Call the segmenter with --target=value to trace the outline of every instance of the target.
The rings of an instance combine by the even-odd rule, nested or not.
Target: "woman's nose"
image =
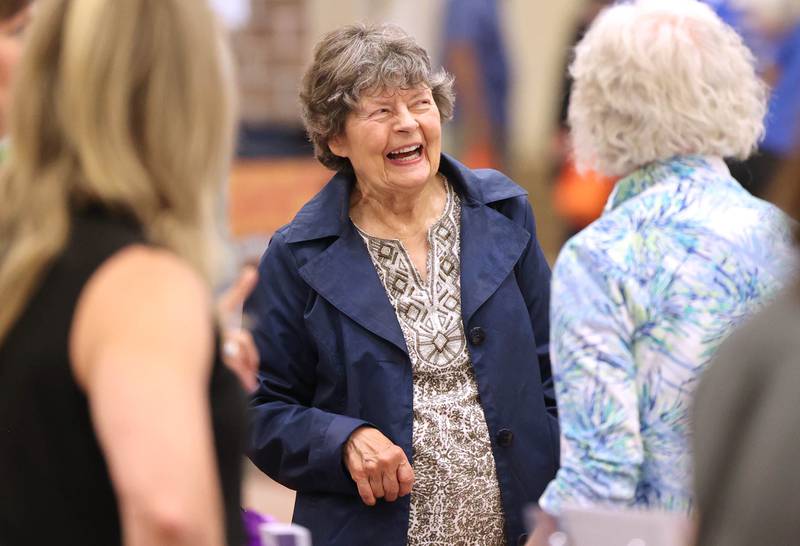
[[[400,108],[397,113],[397,119],[395,127],[396,131],[414,131],[419,125],[419,124],[415,116],[410,112],[408,108]]]

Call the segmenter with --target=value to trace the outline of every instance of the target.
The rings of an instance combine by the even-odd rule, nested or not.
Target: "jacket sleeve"
[[[642,296],[634,285],[608,259],[605,251],[588,251],[570,241],[559,257],[553,275],[553,305],[551,313],[551,349],[561,428],[561,466],[554,480],[549,484],[540,500],[542,509],[557,516],[565,505],[594,505],[598,503],[627,506],[633,502],[644,456],[640,427],[635,364],[631,348],[638,305],[643,305]]]
[[[265,473],[280,483],[296,491],[357,494],[357,490],[342,462],[342,447],[354,430],[369,423],[362,420],[328,412],[312,406],[316,385],[317,349],[305,326],[304,313],[312,291],[299,275],[294,259],[282,234],[278,232],[273,238],[260,264],[258,285],[245,304],[245,310],[261,360],[258,378],[259,385],[251,400],[249,415],[249,457]]]
[[[551,368],[549,346],[550,329],[549,322],[550,279],[551,274],[549,266],[545,258],[537,238],[535,221],[532,209],[526,197],[520,197],[524,211],[524,227],[531,235],[530,241],[516,268],[517,282],[526,304],[537,345],[537,355],[541,376],[547,411],[556,419],[558,415]]]

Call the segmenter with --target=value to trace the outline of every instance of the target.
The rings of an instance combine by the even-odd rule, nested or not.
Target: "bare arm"
[[[213,342],[210,298],[202,280],[187,266],[169,252],[134,246],[115,255],[96,272],[82,293],[73,323],[70,342],[74,375],[89,399],[91,415],[118,500],[125,546],[223,545],[222,504],[215,464],[207,393]]]

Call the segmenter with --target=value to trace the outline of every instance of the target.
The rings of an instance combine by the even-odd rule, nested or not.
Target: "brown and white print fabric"
[[[443,214],[428,232],[429,245],[427,278],[422,279],[401,241],[374,237],[360,231],[401,326],[411,360],[413,383],[413,465],[415,481],[411,496],[408,541],[409,546],[464,545],[505,546],[504,517],[489,434],[467,346],[461,312],[460,271],[460,200],[451,186],[447,184],[448,197]]]

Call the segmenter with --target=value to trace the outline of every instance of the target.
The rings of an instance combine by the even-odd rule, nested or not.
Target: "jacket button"
[[[501,429],[497,434],[496,439],[499,446],[504,447],[508,447],[512,444],[513,440],[513,432],[508,429]]]
[[[482,344],[486,337],[485,330],[481,327],[473,327],[469,333],[469,339],[472,344],[477,346]]]

